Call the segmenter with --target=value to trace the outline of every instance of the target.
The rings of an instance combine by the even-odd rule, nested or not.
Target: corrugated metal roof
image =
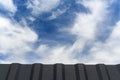
[[[44,64],[0,64],[0,80],[120,80],[120,65],[106,65],[102,64],[94,65],[90,65],[78,64],[72,65],[56,64],[54,65],[50,64],[52,65]]]

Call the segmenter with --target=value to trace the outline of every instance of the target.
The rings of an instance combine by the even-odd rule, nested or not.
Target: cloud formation
[[[88,60],[92,63],[99,63],[97,62],[106,63],[117,63],[115,64],[119,63],[120,57],[119,59],[120,54],[120,50],[119,52],[120,46],[120,42],[119,44],[120,38],[120,21],[118,21],[114,27],[114,28],[111,34],[108,39],[107,39],[105,43],[96,42],[94,46],[90,51],[90,55],[87,56]],[[86,61],[87,63],[87,60]]]
[[[14,5],[13,0],[3,0],[5,1],[1,0],[0,1],[0,7],[2,7],[7,10],[13,13],[15,13],[17,9],[18,8]]]
[[[36,31],[32,30],[31,26],[26,23],[28,21],[25,19],[19,22],[22,22],[20,23],[18,22],[14,19],[10,19],[6,17],[0,16],[0,55],[7,56],[5,55],[9,56],[3,60],[0,59],[0,63],[9,63],[13,62],[28,63],[36,62],[49,63],[83,63],[112,63],[119,63],[120,61],[120,50],[119,52],[120,46],[120,42],[119,44],[120,38],[120,20],[115,22],[117,23],[113,25],[110,25],[106,24],[108,17],[112,14],[110,8],[111,4],[115,1],[113,0],[112,1],[106,0],[75,0],[77,4],[79,4],[83,6],[87,9],[87,12],[83,13],[84,12],[76,12],[75,15],[75,20],[73,20],[73,24],[70,25],[70,27],[61,27],[60,30],[64,32],[62,33],[67,33],[75,36],[75,40],[73,43],[69,44],[63,44],[57,43],[51,46],[50,44],[44,43],[39,43],[42,39],[37,36],[40,35],[34,32]],[[60,0],[28,0],[27,7],[27,8],[32,10],[32,15],[37,16],[38,16],[45,12],[49,12],[60,4]],[[106,33],[100,33],[99,28],[103,27],[102,28],[101,30],[103,30],[109,27],[111,29],[111,33],[103,43],[101,40],[98,40],[98,35],[102,35]],[[9,5],[1,1],[0,0],[0,5],[1,5],[6,9],[11,12],[15,12],[17,8],[14,5],[12,0],[8,0],[10,1]],[[57,19],[57,17],[66,12],[67,8],[62,10],[58,9],[57,8],[56,12],[51,12],[52,14],[53,15],[49,17],[49,20]],[[34,17],[29,15],[30,18]]]
[[[13,60],[12,59],[7,61],[13,61],[14,62],[14,57],[16,59],[15,61],[17,61],[17,60],[20,61],[18,60],[20,57],[22,61],[23,54],[24,55],[28,52],[32,51],[32,47],[33,43],[37,41],[37,34],[34,32],[29,28],[27,27],[29,26],[22,26],[14,21],[11,21],[10,19],[0,16],[0,25],[1,23],[0,28],[0,54],[7,55],[9,55],[9,58],[13,57]]]
[[[60,0],[29,0],[27,4],[27,8],[30,9],[32,9],[32,14],[34,15],[38,15],[44,12],[48,12],[55,8],[55,6],[56,8],[58,4],[59,6]]]
[[[119,63],[119,57],[120,55],[118,50],[120,49],[119,38],[120,36],[119,31],[120,23],[118,22],[117,21],[115,26],[113,26],[114,28],[111,34],[108,38],[105,43],[103,43],[100,41],[96,41],[96,37],[98,33],[97,32],[100,26],[98,25],[102,25],[107,18],[107,17],[110,12],[108,9],[111,2],[102,0],[93,0],[89,1],[85,0],[83,2],[79,2],[81,3],[91,11],[88,13],[78,13],[76,14],[77,18],[76,19],[73,27],[67,30],[72,34],[75,34],[77,36],[77,40],[73,43],[75,44],[68,46],[70,45],[65,46],[67,45],[52,48],[48,49],[48,51],[50,50],[49,54],[45,55],[46,58],[43,59],[43,62],[50,63],[55,63],[59,62],[64,63],[76,63],[80,62],[87,63],[108,63],[106,64],[115,63]],[[87,54],[81,52],[86,48],[86,45],[92,45],[90,49],[89,49]],[[108,26],[107,24],[106,26]],[[43,53],[45,53],[44,51]],[[111,59],[112,58],[114,59]]]

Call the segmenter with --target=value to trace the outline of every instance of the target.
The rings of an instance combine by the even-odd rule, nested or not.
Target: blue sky
[[[105,63],[109,64],[114,63],[120,63],[120,4],[119,0],[4,0],[0,0],[0,63],[35,63],[39,62],[40,63],[95,63]]]

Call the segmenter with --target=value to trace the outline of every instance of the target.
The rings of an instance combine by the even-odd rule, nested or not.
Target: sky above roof
[[[0,63],[14,63],[18,62],[19,63],[52,63],[105,63],[109,64],[114,63],[120,63],[120,1],[118,0],[4,0],[0,0]]]

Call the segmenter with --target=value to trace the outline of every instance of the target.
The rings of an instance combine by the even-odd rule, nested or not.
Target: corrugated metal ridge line
[[[11,64],[9,69],[8,74],[6,80],[16,80],[18,75],[19,71],[20,64]]]
[[[110,80],[109,76],[107,72],[106,67],[104,64],[99,64],[95,67],[97,67],[97,69],[99,77],[100,80]]]
[[[55,65],[51,64],[43,64],[39,63],[31,64],[22,64],[15,63],[11,64],[0,64],[0,80],[120,80],[120,65],[106,65],[102,64],[92,65],[76,64],[53,64]]]
[[[54,80],[65,80],[64,71],[64,65],[62,64],[55,64],[54,69]]]
[[[65,65],[64,68],[65,76],[65,80],[77,80],[76,72],[75,67],[75,65]]]
[[[31,75],[31,79],[29,80],[41,80],[42,78],[42,66],[44,65],[40,64],[36,63],[37,64],[33,64]]]
[[[0,64],[0,80],[6,80],[7,78],[10,66],[9,64]]]
[[[85,69],[85,65],[83,64],[77,64],[75,65],[76,69],[76,74],[77,80],[87,80],[87,77]]]
[[[110,80],[120,80],[120,73],[118,67],[114,65],[108,65],[110,66],[106,66],[106,70],[107,69]],[[119,65],[119,67],[120,67],[120,66]]]

